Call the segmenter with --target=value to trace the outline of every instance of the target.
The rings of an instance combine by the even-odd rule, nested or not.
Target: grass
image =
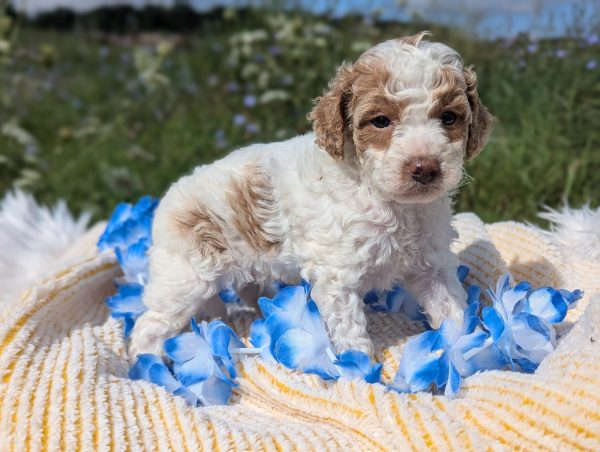
[[[497,119],[491,140],[481,156],[466,165],[473,180],[461,189],[456,205],[457,211],[474,211],[486,221],[514,219],[535,221],[535,214],[543,205],[558,206],[566,199],[575,206],[588,201],[597,206],[600,195],[600,69],[598,65],[600,46],[593,35],[532,42],[525,37],[506,43],[471,40],[458,30],[424,25],[379,24],[355,18],[336,21],[296,12],[247,11],[239,14],[228,10],[186,34],[160,33],[112,34],[76,29],[65,33],[23,25],[0,61],[0,196],[13,187],[23,187],[47,204],[64,197],[74,211],[91,210],[96,218],[105,217],[119,200],[133,200],[146,193],[160,195],[176,179],[201,163],[209,162],[242,145],[254,142],[281,140],[309,130],[306,118],[313,98],[322,92],[338,63],[353,59],[372,44],[427,28],[434,30],[433,38],[455,47],[478,72],[481,98]]]

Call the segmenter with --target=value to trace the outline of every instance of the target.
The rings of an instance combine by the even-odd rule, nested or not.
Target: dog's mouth
[[[444,184],[444,179],[442,175],[440,175],[433,180],[424,183],[421,181],[416,181],[411,179],[405,183],[401,195],[402,201],[412,203],[422,203],[429,202],[437,198],[446,191]]]

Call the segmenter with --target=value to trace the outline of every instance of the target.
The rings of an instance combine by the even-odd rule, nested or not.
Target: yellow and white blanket
[[[513,222],[485,225],[473,214],[460,214],[455,223],[461,237],[454,247],[462,262],[472,268],[468,282],[490,288],[508,270],[516,281],[529,280],[533,285],[585,290],[577,308],[569,312],[558,346],[533,375],[496,371],[481,373],[467,378],[455,400],[425,393],[410,395],[386,392],[383,386],[343,380],[331,383],[249,357],[241,364],[239,385],[229,406],[193,408],[156,385],[126,378],[129,365],[121,323],[109,317],[103,299],[115,291],[113,282],[119,268],[111,254],[96,255],[93,245],[99,229],[93,230],[69,251],[70,256],[80,256],[80,263],[27,290],[22,299],[0,316],[0,450],[119,450],[363,450],[600,450],[600,261],[587,261],[559,245],[537,229]],[[395,314],[369,312],[369,330],[384,366],[384,380],[389,380],[397,370],[401,349],[407,337],[420,331],[416,325]],[[230,320],[238,332],[246,334],[252,318],[247,312]]]

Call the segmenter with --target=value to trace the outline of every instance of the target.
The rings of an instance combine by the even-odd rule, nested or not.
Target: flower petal
[[[453,398],[458,391],[460,387],[461,382],[461,378],[458,372],[454,367],[455,366],[450,365],[449,368],[448,378],[447,382],[445,386],[444,394],[446,397]]]
[[[265,319],[267,318],[274,313],[278,311],[278,309],[275,305],[272,300],[266,297],[259,297],[258,301],[257,302],[262,313]]]
[[[277,341],[273,350],[273,354],[277,361],[289,368],[294,369],[298,369],[311,362],[317,355],[315,352],[311,335],[305,331],[300,329],[292,329],[285,332]]]
[[[524,312],[516,315],[511,323],[512,334],[515,342],[522,350],[534,350],[544,348],[549,344],[553,346],[555,342],[555,334],[552,326],[539,317]]]
[[[220,320],[214,320],[208,324],[206,339],[210,345],[214,355],[224,358],[231,359],[230,347],[241,348],[245,348],[244,344],[239,339],[233,329]]]
[[[288,312],[293,315],[297,312],[301,312],[307,301],[307,294],[304,286],[286,286],[277,293],[273,299],[273,303],[278,307]]]
[[[166,365],[161,361],[160,363],[156,363],[151,366],[148,371],[149,382],[150,381],[165,388],[168,392],[173,393],[181,387],[181,383],[175,379],[175,377],[171,374]]]
[[[505,330],[505,323],[503,319],[495,309],[491,307],[483,307],[482,313],[483,323],[490,333],[494,341],[497,341],[503,334]]]
[[[535,290],[529,294],[525,310],[529,313],[542,318],[551,323],[560,323],[566,316],[568,308],[567,302],[563,297],[559,291],[549,287],[548,287]]]
[[[228,382],[214,376],[201,383],[200,393],[201,399],[205,405],[227,405],[232,393],[232,385]],[[191,391],[194,386],[190,386]]]
[[[148,371],[152,365],[163,362],[159,356],[152,354],[139,354],[134,365],[130,369],[128,373],[129,378],[133,380],[144,380],[149,381]]]
[[[273,314],[266,319],[266,324],[265,324],[267,331],[271,338],[271,344],[273,345],[288,330],[296,328],[300,328],[300,323],[301,319],[297,318],[292,320],[287,313],[283,312],[281,313]]]
[[[459,265],[457,269],[457,276],[460,282],[463,283],[470,272],[470,270],[468,266],[463,265]]]
[[[441,340],[440,332],[436,330],[431,330],[420,334],[409,339],[406,344],[402,355],[398,372],[395,379],[399,382],[403,380],[411,391],[418,391],[427,389],[432,383],[438,374],[439,366],[440,353],[436,351],[439,347]]]
[[[326,353],[321,353],[304,366],[302,370],[307,373],[312,373],[318,375],[325,380],[333,380],[339,378],[340,374],[338,369],[334,366],[332,361]]]
[[[189,405],[194,407],[198,406],[198,405],[200,401],[198,397],[191,391],[186,387],[185,386],[181,386],[172,393],[175,395],[184,398],[188,404]]]
[[[182,363],[178,362],[173,362],[173,369],[176,376],[183,385],[188,385],[208,379],[215,372],[216,364],[210,348],[207,346],[198,350],[196,355],[191,359]]]
[[[210,351],[209,344],[201,337],[197,334],[192,332],[186,332],[172,338],[166,340],[163,347],[166,354],[169,358],[175,362],[185,362],[195,357],[203,349]]]
[[[237,293],[233,288],[228,288],[219,292],[219,295],[223,302],[228,303],[241,303],[241,299]]]
[[[147,308],[142,301],[141,297],[143,292],[143,286],[136,283],[126,284],[120,285],[116,294],[107,298],[106,303],[111,311],[111,316],[116,317],[133,316],[137,316],[146,311]]]

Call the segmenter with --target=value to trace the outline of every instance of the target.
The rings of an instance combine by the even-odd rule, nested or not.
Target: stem
[[[229,351],[233,354],[244,355],[258,355],[261,353],[261,349],[257,348],[233,348]]]

